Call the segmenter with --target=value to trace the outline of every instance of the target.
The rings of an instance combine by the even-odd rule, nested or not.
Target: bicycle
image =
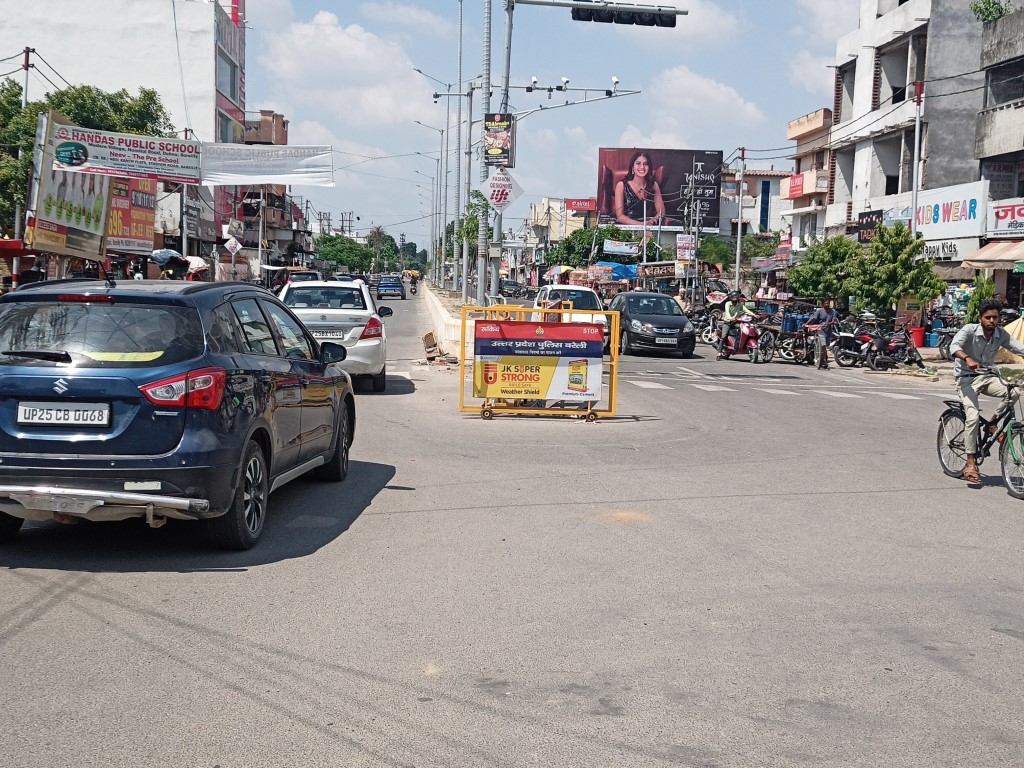
[[[981,416],[979,427],[978,451],[976,461],[979,468],[995,446],[999,446],[1001,474],[1008,492],[1013,498],[1024,499],[1024,424],[1016,418],[1020,406],[1014,407],[1014,393],[1022,385],[1008,382],[996,368],[979,368],[976,373],[995,375],[1008,390],[1000,405],[990,419]],[[937,436],[937,453],[943,472],[950,477],[962,477],[967,462],[964,437],[966,420],[963,405],[959,400],[943,400],[947,408],[939,417],[939,426]]]

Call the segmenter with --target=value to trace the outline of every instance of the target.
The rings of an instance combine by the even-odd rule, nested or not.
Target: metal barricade
[[[599,417],[616,415],[619,352],[617,343],[620,317],[618,312],[573,309],[571,303],[564,302],[554,306],[539,308],[505,305],[461,308],[460,413],[478,413],[486,420],[497,414],[571,416],[593,422]],[[467,396],[467,373],[471,373],[470,392]],[[472,346],[466,349],[472,331]]]

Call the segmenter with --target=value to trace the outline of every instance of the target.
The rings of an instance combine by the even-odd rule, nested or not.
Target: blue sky
[[[519,229],[531,203],[542,197],[588,197],[596,192],[598,146],[722,149],[728,157],[736,147],[773,148],[784,146],[787,121],[831,104],[833,63],[837,38],[856,28],[859,0],[681,0],[675,5],[691,10],[672,30],[573,22],[568,9],[517,5],[512,48],[512,84],[527,85],[535,75],[541,85],[557,85],[564,75],[573,87],[608,88],[616,75],[620,88],[641,89],[642,94],[533,114],[520,123],[515,176],[524,194],[506,213],[505,228]],[[412,70],[416,67],[446,83],[457,79],[458,0],[248,0],[247,109],[275,108],[291,120],[291,143],[331,143],[336,150],[337,188],[295,188],[339,223],[341,211],[354,211],[363,230],[375,223],[424,245],[428,241],[429,179],[435,172],[441,136],[412,122],[444,127],[446,118],[444,100],[434,105],[431,94],[438,86]],[[463,73],[466,79],[478,74],[482,64],[483,0],[464,0]],[[493,81],[500,81],[504,27],[503,0],[495,0]],[[512,91],[513,111],[559,102],[544,95]],[[760,152],[762,167],[790,168],[781,151]],[[455,161],[451,162],[449,212],[454,208]],[[499,91],[495,85],[492,109],[498,110]]]

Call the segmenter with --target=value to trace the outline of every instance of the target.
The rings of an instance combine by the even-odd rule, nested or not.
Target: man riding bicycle
[[[1001,399],[1007,395],[1007,388],[994,374],[977,372],[979,368],[990,368],[994,365],[996,354],[1002,347],[1024,357],[1024,345],[999,326],[1000,312],[1002,305],[998,300],[988,300],[981,304],[979,310],[979,323],[965,324],[953,339],[949,349],[954,361],[954,374],[958,392],[965,411],[965,433],[964,437],[966,460],[963,478],[971,483],[978,483],[980,478],[976,460],[980,419],[979,394]],[[1016,392],[1012,395],[1014,404],[1019,396]]]

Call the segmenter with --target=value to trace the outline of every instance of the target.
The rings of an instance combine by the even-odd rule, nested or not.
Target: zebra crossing
[[[622,387],[646,390],[696,391],[722,395],[741,392],[755,392],[780,399],[806,397],[853,401],[877,398],[902,402],[918,401],[934,402],[933,398],[950,398],[954,396],[950,387],[939,384],[916,385],[908,382],[880,385],[874,382],[858,382],[856,378],[841,375],[837,378],[829,373],[810,376],[796,372],[785,372],[778,375],[738,375],[701,372],[684,366],[679,366],[674,370],[627,370],[620,373],[620,383]]]

